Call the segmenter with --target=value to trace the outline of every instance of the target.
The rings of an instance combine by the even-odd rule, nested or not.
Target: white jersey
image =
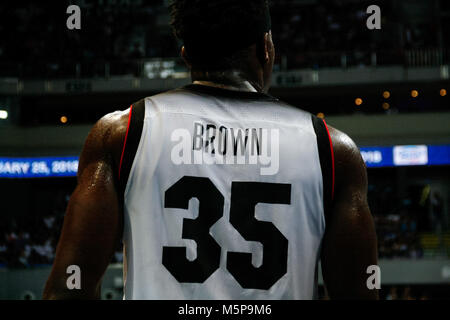
[[[327,175],[329,154],[321,155],[321,150],[330,150],[329,140],[321,147],[324,122],[306,112],[283,103],[272,97],[260,93],[240,92],[197,85],[190,85],[183,88],[146,98],[132,106],[120,174],[124,195],[124,224],[125,278],[124,299],[312,299],[316,297],[321,241],[325,230],[325,208],[329,191]]]

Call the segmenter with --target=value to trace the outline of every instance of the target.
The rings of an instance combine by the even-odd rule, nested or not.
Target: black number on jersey
[[[188,209],[189,199],[196,197],[199,201],[199,210],[197,219],[183,219],[182,238],[195,240],[197,244],[197,258],[193,261],[189,261],[186,257],[186,247],[163,247],[163,264],[179,282],[185,282],[202,283],[215,271],[219,268],[221,249],[217,242],[209,235],[209,230],[223,215],[224,198],[220,192],[209,179],[205,178],[191,177],[184,177],[165,192],[165,208],[171,208]]]
[[[255,217],[255,206],[259,203],[284,204],[290,204],[291,194],[291,185],[285,184],[245,182],[232,182],[230,217],[230,222],[243,237],[246,241],[257,241],[263,244],[263,260],[262,264],[259,268],[255,268],[252,264],[252,257],[251,253],[227,252],[227,268],[243,288],[268,289],[282,277],[287,271],[288,241],[272,222],[258,221]]]
[[[285,184],[245,182],[232,182],[230,222],[246,241],[256,241],[263,244],[263,261],[261,266],[257,268],[252,265],[251,258],[251,253],[233,252],[227,252],[227,269],[242,287],[267,290],[281,278],[287,271],[288,241],[272,222],[258,221],[255,217],[255,207],[257,203],[290,204],[291,192],[291,185]],[[182,238],[195,240],[197,244],[197,257],[193,262],[186,259],[186,247],[163,247],[163,264],[167,269],[179,282],[202,283],[219,268],[221,248],[209,233],[210,228],[223,216],[224,198],[209,178],[189,177],[183,177],[165,192],[165,208],[171,208],[188,209],[189,199],[196,197],[199,201],[199,211],[197,219],[183,219]]]

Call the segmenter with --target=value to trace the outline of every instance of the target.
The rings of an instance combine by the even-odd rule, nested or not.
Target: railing
[[[117,60],[107,61],[103,60],[79,61],[66,60],[60,61],[34,61],[18,63],[0,61],[0,77],[8,77],[26,79],[88,78],[132,77],[153,78],[161,78],[174,77],[184,74],[187,70],[181,58],[157,58],[153,59],[125,60]],[[362,67],[373,67],[395,65],[400,65],[406,67],[430,67],[448,64],[450,60],[450,50],[436,48],[401,51],[364,51],[342,52],[305,52],[279,55],[276,61],[275,70],[284,71],[299,69],[313,69]]]
[[[371,67],[395,65],[399,65],[407,67],[427,67],[438,66],[449,63],[450,59],[449,50],[445,49],[437,49],[432,49],[409,50],[403,51],[382,51],[384,50],[372,51],[334,52],[312,52],[296,53],[281,57],[277,60],[280,70],[286,71],[293,69],[302,69],[306,68],[311,69],[333,68],[338,67],[342,68],[357,67]]]
[[[420,50],[410,50],[406,51],[406,62],[408,66],[415,67],[422,67],[437,66],[449,63],[449,51],[444,49],[422,49]]]
[[[177,58],[161,58],[159,59],[118,60],[107,61],[103,60],[81,61],[58,61],[36,62],[13,63],[7,62],[0,62],[0,77],[10,77],[26,79],[31,79],[36,78],[43,79],[74,78],[99,78],[122,77],[128,76],[133,77],[164,78],[173,75],[174,73],[186,71],[182,60]]]
[[[436,233],[425,233],[421,234],[420,239],[421,245],[424,251],[424,256],[428,258],[443,257],[450,258],[450,232],[438,232]]]

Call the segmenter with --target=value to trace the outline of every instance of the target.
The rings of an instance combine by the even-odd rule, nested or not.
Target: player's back
[[[330,164],[330,146],[324,123],[310,114],[287,105],[270,96],[258,93],[235,91],[197,85],[192,85],[145,99],[133,104],[120,178],[124,187],[124,236],[126,271],[125,299],[311,299],[315,297],[317,286],[317,266],[320,255],[320,245],[325,229],[324,206],[329,198],[331,181],[328,181]]]

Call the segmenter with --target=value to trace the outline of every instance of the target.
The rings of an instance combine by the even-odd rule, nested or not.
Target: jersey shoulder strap
[[[122,152],[120,160],[118,176],[119,184],[119,190],[121,198],[121,201],[124,195],[129,176],[140,141],[142,133],[145,114],[145,98],[131,105],[129,113],[129,116],[126,134],[124,139]]]
[[[327,219],[329,215],[334,197],[335,177],[335,172],[334,155],[333,146],[330,134],[326,123],[324,119],[321,119],[311,114],[314,129],[317,139],[317,143],[319,154],[323,183],[323,201],[325,217]]]

